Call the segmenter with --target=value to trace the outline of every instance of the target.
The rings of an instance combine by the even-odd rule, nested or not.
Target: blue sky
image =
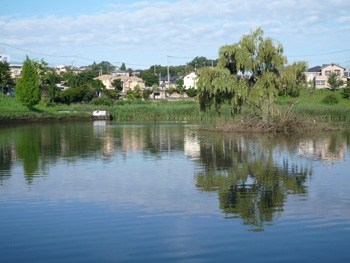
[[[221,45],[237,43],[242,35],[258,27],[263,27],[266,36],[272,37],[282,43],[289,62],[304,60],[309,62],[309,67],[335,62],[346,68],[350,57],[350,6],[346,5],[346,1],[336,0],[321,1],[317,0],[302,0],[290,1],[280,0],[244,1],[208,0],[186,1],[182,0],[166,1],[131,1],[95,0],[75,1],[71,0],[31,1],[20,0],[1,3],[0,18],[0,47],[3,53],[11,55],[11,61],[23,61],[26,55],[38,59],[42,58],[54,66],[73,63],[77,66],[88,65],[95,61],[108,61],[115,65],[119,65],[123,62],[130,68],[147,68],[155,64],[167,65],[167,55],[171,56],[170,65],[185,64],[197,56],[216,58]]]

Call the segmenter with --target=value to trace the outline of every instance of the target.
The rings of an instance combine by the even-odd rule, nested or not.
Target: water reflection
[[[290,138],[279,138],[266,135],[262,136],[250,136],[236,135],[234,136],[212,135],[212,139],[200,144],[200,159],[201,165],[198,169],[196,175],[196,186],[205,191],[218,191],[220,205],[220,209],[226,214],[226,218],[234,218],[238,217],[243,219],[243,224],[251,226],[251,231],[262,231],[265,224],[273,222],[281,213],[288,194],[296,194],[303,195],[307,194],[307,188],[305,185],[307,178],[312,175],[312,169],[305,164],[292,162],[288,156],[294,151],[295,147],[290,142]]]
[[[312,163],[315,159],[334,165],[344,160],[350,141],[350,133],[339,133],[294,137],[280,137],[273,135],[231,135],[200,132],[189,125],[178,125],[174,123],[118,123],[99,121],[98,122],[80,123],[31,124],[18,126],[5,126],[0,128],[0,184],[4,185],[13,173],[14,169],[22,168],[26,184],[35,184],[36,178],[48,176],[50,168],[58,164],[72,165],[78,160],[86,160],[90,162],[101,160],[126,160],[137,156],[144,159],[161,160],[166,157],[168,161],[174,154],[195,164],[194,184],[199,191],[217,194],[219,202],[219,208],[226,218],[238,218],[253,231],[263,231],[266,226],[273,223],[283,211],[288,195],[307,196],[308,192],[307,182],[313,174]],[[152,167],[148,170],[154,170],[157,164],[150,162]],[[110,196],[114,195],[113,189],[105,195]],[[139,189],[143,186],[134,182],[135,186]],[[159,189],[166,189],[160,184]],[[149,181],[155,180],[151,176]],[[96,194],[100,193],[96,188]],[[87,195],[93,195],[90,191]]]

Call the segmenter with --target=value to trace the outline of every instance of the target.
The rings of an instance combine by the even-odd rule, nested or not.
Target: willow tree
[[[198,70],[198,82],[197,84],[201,109],[203,111],[214,105],[217,111],[221,112],[221,106],[226,100],[231,104],[233,114],[241,112],[243,106],[251,107],[253,113],[265,116],[271,114],[273,109],[272,105],[278,95],[278,91],[283,87],[282,82],[281,73],[287,60],[283,53],[283,46],[270,38],[265,38],[263,30],[260,28],[255,31],[251,31],[250,34],[244,35],[238,43],[222,46],[219,51],[219,61],[217,67],[213,68],[208,67]],[[289,81],[289,77],[284,79]]]

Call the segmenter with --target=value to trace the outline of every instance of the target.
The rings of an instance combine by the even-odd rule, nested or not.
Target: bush
[[[339,102],[337,98],[334,94],[330,94],[328,95],[321,101],[325,104],[337,104]]]
[[[111,106],[115,103],[114,102],[112,99],[105,97],[98,97],[93,99],[92,99],[90,103],[90,104],[94,105],[107,106]]]
[[[174,93],[176,90],[175,88],[169,88],[168,90],[167,88],[167,93],[170,95]]]
[[[344,88],[342,93],[342,97],[346,99],[350,99],[350,88]]]
[[[145,89],[145,91],[144,89],[142,93],[142,97],[144,100],[148,100],[150,95],[154,92],[153,91],[149,89]]]
[[[197,89],[192,88],[187,90],[186,91],[186,92],[189,97],[193,97],[197,95]]]

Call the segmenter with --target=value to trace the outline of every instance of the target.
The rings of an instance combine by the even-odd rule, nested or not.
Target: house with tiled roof
[[[112,87],[112,82],[117,79],[119,79],[122,81],[122,85],[123,89],[122,92],[126,92],[130,90],[134,90],[137,85],[141,88],[139,89],[142,90],[145,88],[145,85],[142,79],[138,77],[132,76],[117,76],[117,77],[110,74],[106,74],[95,78],[93,79],[97,79],[101,81],[107,89],[114,89],[113,85]]]
[[[346,86],[347,79],[345,76],[345,68],[342,67],[335,64],[331,64],[329,65],[323,65],[323,66],[319,75],[316,75],[314,80],[315,82],[315,88],[317,89],[330,88],[330,86],[328,83],[328,78],[331,73],[334,73],[338,75],[341,80],[343,80],[344,84],[338,88],[345,88]]]

